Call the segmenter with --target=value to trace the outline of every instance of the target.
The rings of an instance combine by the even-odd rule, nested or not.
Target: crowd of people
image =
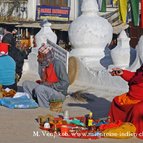
[[[48,47],[46,42],[39,47],[37,59],[38,63],[38,69],[40,77],[40,80],[34,81],[24,81],[22,85],[24,92],[28,93],[30,97],[38,103],[40,107],[44,107],[49,108],[49,104],[50,100],[59,100],[64,101],[66,97],[69,84],[68,74],[67,74],[65,66],[61,61],[54,58],[54,50]],[[132,122],[136,127],[136,131],[139,135],[139,133],[143,132],[143,109],[142,111],[143,103],[143,64],[136,72],[132,72],[127,70],[123,70],[118,68],[113,68],[111,74],[113,76],[120,76],[128,82],[129,88],[128,92],[114,98],[112,102],[110,107],[109,114],[111,121],[115,121],[120,120],[124,122]],[[24,57],[20,50],[16,46],[16,42],[12,34],[13,28],[9,26],[4,26],[4,35],[1,43],[0,44],[0,84],[5,88],[9,88],[13,89],[17,91],[17,81],[21,78],[22,74],[22,69],[24,61]],[[141,136],[138,137],[143,138],[143,136],[139,137]]]
[[[4,65],[1,71],[0,72],[0,84],[4,87],[2,88],[10,87],[16,91],[17,91],[17,83],[21,77],[22,75],[22,70],[24,62],[25,57],[24,54],[25,52],[20,50],[20,49],[16,47],[16,39],[15,39],[13,34],[14,28],[14,26],[10,25],[4,25],[3,28],[3,37],[1,41],[0,51],[1,55],[0,58],[4,60],[4,62],[2,64]],[[14,75],[13,76],[13,81],[11,82],[10,83],[11,79],[9,82],[5,82],[5,80],[8,80],[7,77],[8,79],[7,75],[11,76]],[[8,59],[8,58],[12,60],[10,61],[14,60],[11,65],[6,59]],[[6,51],[7,49],[7,53],[3,52],[4,48],[4,46]],[[13,74],[11,75],[11,73],[16,73],[13,75]],[[6,65],[10,65],[8,66],[6,68]],[[15,67],[14,69],[14,65],[15,63]],[[11,67],[13,64],[13,68]]]
[[[39,75],[41,79],[34,82],[32,81],[24,81],[22,85],[23,87],[24,92],[28,93],[30,97],[34,99],[39,105],[41,107],[45,107],[49,108],[49,101],[52,100],[60,100],[63,102],[67,94],[67,91],[69,84],[68,74],[67,74],[65,65],[60,61],[55,59],[54,56],[54,50],[48,47],[46,42],[45,44],[41,43],[41,46],[38,51],[37,62],[38,60],[38,67]],[[0,68],[0,83],[3,87],[4,89],[7,88],[13,89],[17,92],[17,83],[20,79],[22,75],[22,70],[24,62],[25,56],[24,52],[23,52],[19,49],[16,46],[16,41],[14,38],[13,33],[14,27],[9,25],[6,25],[3,27],[4,35],[0,44],[0,66],[1,64]],[[37,45],[35,40],[34,39],[34,44],[36,44]],[[7,51],[3,53],[4,49]]]

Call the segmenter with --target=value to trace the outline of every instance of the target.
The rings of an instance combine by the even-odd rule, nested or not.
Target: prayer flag
[[[117,3],[118,0],[113,0],[114,5],[116,3]]]
[[[132,17],[133,22],[134,26],[138,26],[139,24],[139,1],[141,0],[130,0],[131,7]]]
[[[101,10],[99,11],[103,12],[106,12],[106,0],[102,0]]]
[[[122,23],[126,23],[127,15],[127,0],[119,0],[119,9],[121,20],[124,22]]]
[[[97,0],[98,5],[100,13],[101,12],[106,12],[106,0]]]

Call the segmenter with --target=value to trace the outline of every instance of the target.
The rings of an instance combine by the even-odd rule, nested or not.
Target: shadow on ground
[[[84,98],[86,98],[86,102],[78,103],[79,102],[75,103],[68,103],[68,106],[72,107],[75,106],[85,108],[88,110],[90,110],[92,112],[95,119],[97,118],[101,118],[109,116],[108,115],[109,110],[111,102],[105,99],[106,98],[97,97],[96,95],[87,93],[84,93]]]
[[[84,108],[92,112],[95,119],[97,118],[101,118],[109,116],[108,115],[109,110],[111,102],[102,97],[97,97],[96,95],[88,93],[81,93],[78,98],[76,97],[72,97],[75,95],[71,95],[70,98],[72,98],[68,101],[67,106],[72,107],[79,107]],[[23,90],[22,86],[18,86],[18,90],[19,92],[23,92]],[[69,103],[72,101],[74,100],[74,102],[73,103]]]

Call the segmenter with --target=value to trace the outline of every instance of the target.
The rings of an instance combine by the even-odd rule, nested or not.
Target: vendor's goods
[[[50,106],[50,110],[56,112],[62,112],[62,109],[63,101],[58,100],[60,101],[56,100],[58,101],[54,100],[49,102],[51,103],[49,104]]]
[[[44,116],[39,115],[41,116],[38,116],[38,123],[43,126],[46,121],[47,121],[48,119],[49,123],[53,122],[54,118],[52,115],[48,114]]]
[[[44,128],[46,129],[49,129],[50,127],[49,119],[48,118],[44,124]]]
[[[66,125],[62,125],[61,128],[61,133],[62,135],[66,133],[69,133],[69,127]]]
[[[0,85],[0,98],[7,97],[13,97],[16,93],[16,91],[12,89],[7,89],[7,90],[2,88],[2,85]]]
[[[12,89],[11,89],[8,91],[4,90],[2,91],[3,95],[3,97],[13,97],[16,93],[16,91]]]
[[[64,120],[69,120],[69,114],[68,110],[65,110],[64,113]]]
[[[92,113],[88,113],[90,114],[85,116],[79,117],[69,117],[68,121],[64,119],[64,116],[55,117],[55,119],[53,116],[52,121],[47,120],[50,125],[50,129],[48,124],[48,126],[45,126],[46,122],[46,120],[44,125],[40,123],[40,127],[42,130],[46,130],[50,132],[51,133],[53,133],[62,137],[71,138],[93,139],[98,139],[103,137],[118,138],[127,138],[132,137],[136,130],[135,126],[131,123],[127,122],[115,121],[117,122],[108,122],[110,121],[108,117],[95,120],[92,115]],[[86,119],[87,123],[86,125],[85,119]],[[43,119],[45,120],[47,119]],[[91,120],[93,121],[90,121]]]

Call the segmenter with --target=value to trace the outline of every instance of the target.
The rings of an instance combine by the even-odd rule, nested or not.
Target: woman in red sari
[[[111,73],[112,76],[120,76],[125,80],[128,82],[129,87],[129,91],[126,93],[119,96],[116,96],[113,100],[110,107],[109,116],[111,117],[111,121],[122,120],[120,121],[127,122],[131,122],[136,126],[136,130],[137,136],[138,137],[143,139],[143,64],[136,72],[126,71],[128,70],[123,70],[115,67]]]

